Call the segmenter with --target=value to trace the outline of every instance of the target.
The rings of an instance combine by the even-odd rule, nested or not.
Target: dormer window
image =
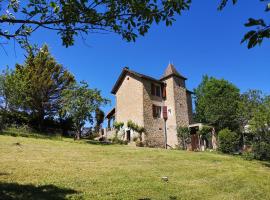
[[[161,97],[161,89],[160,85],[157,85],[152,83],[151,86],[151,93],[154,97],[155,96]]]

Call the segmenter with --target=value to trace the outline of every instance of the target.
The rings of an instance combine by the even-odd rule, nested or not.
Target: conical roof
[[[176,69],[173,64],[170,63],[167,67],[161,79],[163,79],[171,76],[175,76],[185,79],[187,79],[179,73]]]

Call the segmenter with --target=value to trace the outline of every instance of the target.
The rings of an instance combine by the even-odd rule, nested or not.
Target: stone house
[[[108,127],[105,134],[109,137],[113,134],[112,127],[113,121],[122,122],[125,124],[122,131],[123,135],[121,136],[126,140],[131,141],[137,134],[131,130],[130,131],[126,125],[129,120],[145,128],[145,133],[143,136],[143,140],[150,146],[157,146],[164,147],[165,142],[169,147],[174,147],[178,144],[177,135],[177,126],[189,126],[192,122],[192,92],[186,88],[186,78],[179,73],[172,64],[169,64],[165,71],[163,76],[159,79],[144,75],[131,70],[125,66],[116,82],[111,92],[115,95],[116,101],[115,107],[108,113],[106,117],[108,120]]]

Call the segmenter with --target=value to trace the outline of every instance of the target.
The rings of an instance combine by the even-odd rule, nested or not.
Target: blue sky
[[[47,43],[53,55],[57,61],[67,68],[76,76],[77,80],[84,80],[88,82],[91,87],[95,87],[101,90],[103,95],[112,100],[112,105],[105,108],[107,112],[114,104],[114,98],[110,92],[123,67],[127,66],[136,71],[158,78],[161,76],[169,62],[172,62],[176,67],[184,76],[188,77],[187,86],[191,90],[199,84],[203,75],[207,74],[214,77],[226,79],[238,86],[242,92],[248,90],[249,88],[262,90],[265,93],[270,93],[270,63],[268,59],[270,58],[270,40],[265,42],[259,47],[249,50],[247,49],[245,44],[240,45],[241,38],[248,29],[243,26],[249,17],[261,17],[266,16],[264,12],[265,4],[258,0],[248,1],[241,1],[235,6],[229,6],[222,12],[217,11],[218,0],[195,0],[192,5],[191,9],[178,17],[176,23],[171,27],[167,28],[163,25],[158,26],[154,25],[146,36],[140,38],[134,43],[128,43],[122,40],[120,36],[115,34],[94,34],[87,36],[85,43],[79,37],[74,46],[67,48],[61,45],[61,41],[54,33],[42,30],[35,33],[31,39],[32,41],[40,44]],[[23,63],[24,57],[24,53],[16,44],[14,52],[14,44],[11,42],[5,46],[8,56],[1,49],[0,54],[0,69],[4,69],[7,65],[13,69],[15,63]]]

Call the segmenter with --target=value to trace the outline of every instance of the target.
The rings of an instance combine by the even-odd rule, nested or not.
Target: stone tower
[[[163,105],[167,106],[168,113],[167,128],[167,144],[173,147],[177,144],[177,134],[176,130],[178,126],[187,126],[192,123],[192,101],[191,96],[192,92],[188,91],[186,88],[185,82],[187,79],[178,72],[172,64],[169,64],[165,71],[164,75],[160,80],[166,83],[166,98]]]

